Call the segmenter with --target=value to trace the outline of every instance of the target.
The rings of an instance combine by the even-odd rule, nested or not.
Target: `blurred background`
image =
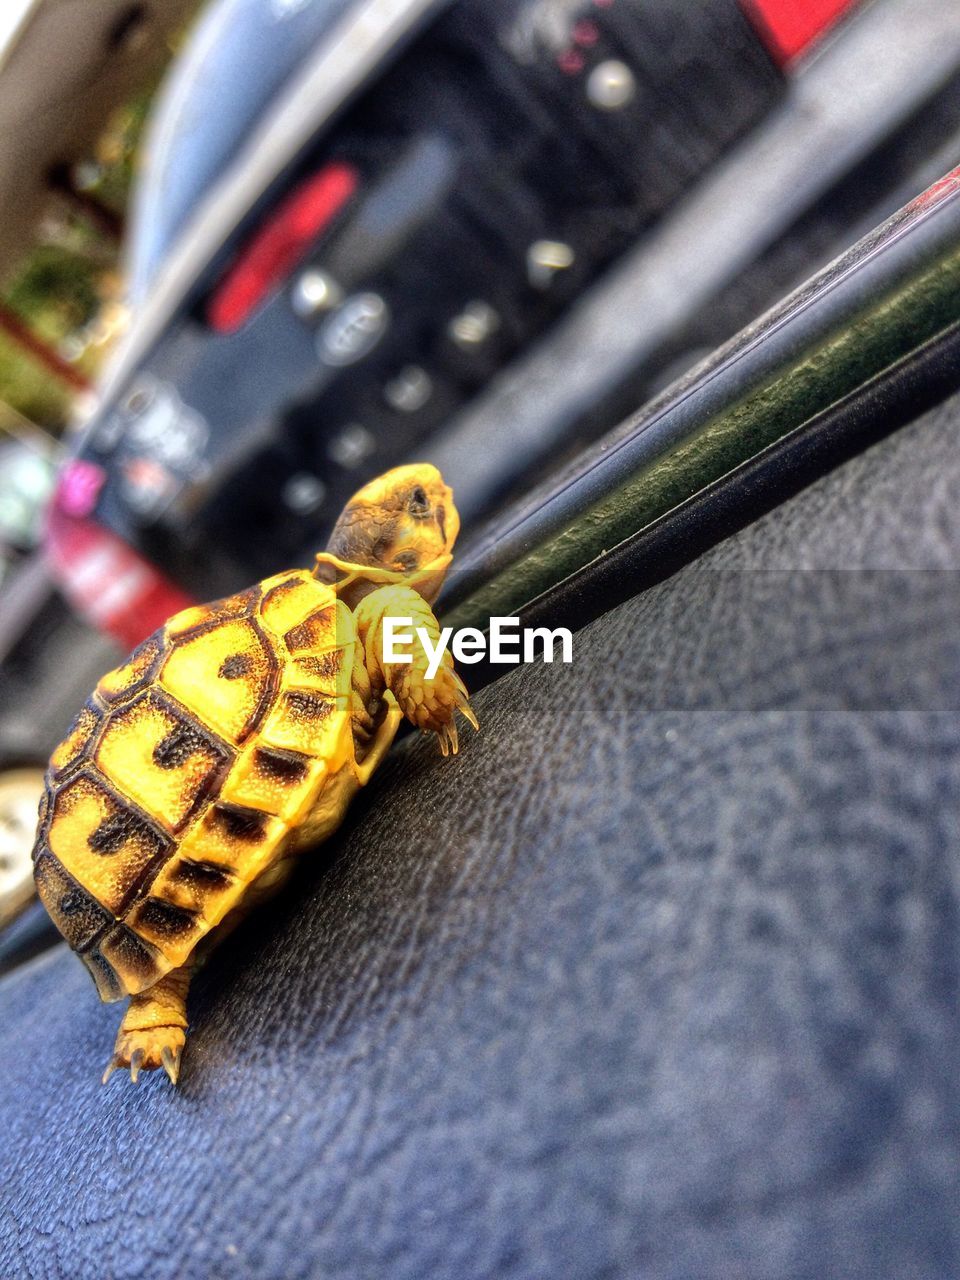
[[[0,18],[0,878],[0,899],[22,892],[42,765],[96,678],[175,609],[311,558],[346,499],[367,476],[419,455],[438,463],[454,485],[470,536],[960,160],[960,13],[940,0],[219,0],[12,0]]]

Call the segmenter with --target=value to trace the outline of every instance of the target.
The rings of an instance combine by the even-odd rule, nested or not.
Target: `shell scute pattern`
[[[106,674],[97,685],[93,699],[103,705],[126,700],[150,682],[163,655],[164,645],[162,632],[156,632],[140,645],[121,666]]]
[[[258,810],[280,818],[290,826],[295,825],[302,809],[305,795],[312,796],[328,770],[327,762],[300,751],[289,751],[265,746],[259,737],[249,743],[238,756],[236,764],[225,780],[221,793],[221,799],[237,805]]]
[[[154,982],[158,973],[163,971],[164,958],[159,951],[141,938],[131,929],[122,923],[117,923],[106,935],[99,944],[98,950],[86,953],[83,959],[97,961],[108,966],[107,972],[100,977],[107,989],[115,993],[114,998],[120,998],[129,991],[140,990]]]
[[[283,754],[297,754],[324,761],[330,773],[342,766],[351,743],[345,728],[348,719],[356,633],[352,614],[331,590],[305,573],[285,573],[265,582],[259,613],[264,626],[272,633],[286,658],[281,685],[271,711],[264,717],[258,737],[261,747]],[[321,669],[311,669],[307,661],[311,657],[325,660]]]
[[[311,612],[330,604],[332,595],[319,583],[301,571],[288,571],[267,579],[261,584],[262,594],[258,610],[259,617],[264,626],[278,639],[282,639],[289,630],[299,625]]]
[[[301,622],[290,628],[284,635],[284,642],[289,652],[294,655],[307,651],[316,654],[324,654],[335,650],[343,637],[338,637],[338,621],[343,626],[343,619],[339,618],[336,605],[332,603],[322,608],[313,611]]]
[[[48,850],[38,854],[35,866],[35,877],[41,899],[70,946],[78,952],[84,951],[100,937],[112,922],[112,916],[89,893],[85,893]]]
[[[100,772],[160,824],[174,832],[180,829],[210,786],[214,774],[229,762],[228,753],[220,743],[152,687],[118,710],[108,721],[92,756]]]
[[[207,629],[229,620],[246,617],[252,613],[260,598],[260,586],[255,586],[230,596],[208,603],[187,608],[169,619],[162,630],[167,641],[176,639],[199,630]]]
[[[102,713],[100,708],[92,701],[84,705],[74,721],[66,737],[53,752],[50,762],[50,772],[52,776],[62,775],[82,758],[87,747],[100,724]]]
[[[230,743],[238,744],[253,730],[276,681],[276,659],[251,618],[224,621],[202,630],[174,637],[159,672],[159,683],[183,706],[204,724]]]
[[[303,571],[292,571],[215,604],[185,610],[141,645],[121,667],[105,676],[53,758],[48,777],[47,810],[35,853],[38,885],[46,907],[68,941],[86,962],[104,999],[115,999],[148,987],[171,968],[184,963],[201,938],[238,904],[251,883],[272,866],[288,835],[314,803],[325,779],[353,755],[349,702],[355,639],[354,619],[332,590]]]
[[[104,907],[116,915],[155,861],[172,847],[172,842],[151,823],[147,816],[127,803],[94,770],[85,770],[73,776],[57,790],[47,819],[44,844],[79,885],[86,887]]]

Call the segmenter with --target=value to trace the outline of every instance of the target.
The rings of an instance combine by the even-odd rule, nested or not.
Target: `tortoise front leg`
[[[432,677],[428,674],[430,662],[427,652],[417,635],[418,628],[428,635],[432,647],[436,648],[442,630],[429,604],[412,588],[392,584],[373,591],[361,601],[356,610],[357,629],[363,648],[365,666],[374,685],[390,690],[404,716],[416,727],[426,732],[437,732],[443,755],[459,750],[455,715],[458,710],[477,730],[478,724],[469,702],[467,691],[455,670],[450,652],[446,651],[439,667]],[[384,657],[384,617],[411,618],[413,639],[410,663],[388,663]]]
[[[162,1066],[173,1084],[177,1082],[187,1029],[186,1000],[195,965],[189,964],[171,971],[152,986],[132,997],[118,1032],[113,1055],[103,1075],[103,1083],[107,1082],[114,1070],[129,1068],[131,1081],[136,1082],[141,1070],[153,1070]]]

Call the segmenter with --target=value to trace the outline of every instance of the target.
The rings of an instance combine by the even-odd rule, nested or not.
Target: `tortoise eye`
[[[426,492],[422,486],[417,486],[413,490],[410,496],[409,505],[410,512],[415,514],[427,512],[429,506],[429,501]]]

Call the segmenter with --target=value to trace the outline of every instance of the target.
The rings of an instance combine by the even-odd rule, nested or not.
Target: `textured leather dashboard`
[[[162,1079],[99,1086],[119,1012],[99,1005],[83,967],[60,947],[0,981],[0,1268],[4,1276],[297,1277],[700,1277],[944,1277],[960,1273],[958,968],[960,964],[959,473],[956,400],[872,449],[663,584],[589,626],[576,639],[574,665],[516,669],[477,697],[483,729],[451,763],[431,743],[403,742],[333,845],[306,859],[299,883],[235,934],[197,982],[183,1084],[175,1094]]]

